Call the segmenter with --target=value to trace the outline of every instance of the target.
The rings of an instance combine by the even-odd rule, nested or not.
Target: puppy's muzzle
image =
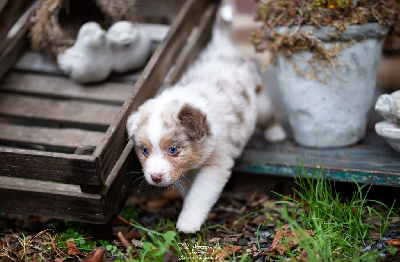
[[[153,182],[157,183],[161,183],[163,180],[163,174],[161,173],[153,173],[152,175],[151,173],[151,178]]]

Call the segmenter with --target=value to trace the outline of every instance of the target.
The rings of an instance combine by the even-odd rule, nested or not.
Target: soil
[[[237,185],[229,185],[220,198],[210,213],[205,226],[221,225],[206,231],[204,235],[207,243],[223,246],[228,254],[235,252],[238,261],[243,254],[247,254],[253,261],[273,261],[271,255],[280,253],[279,240],[281,233],[290,238],[291,231],[277,232],[277,225],[273,223],[268,223],[267,213],[273,218],[279,215],[274,211],[281,207],[273,202],[279,199],[264,191],[239,191]],[[7,214],[0,214],[0,261],[23,261],[22,256],[30,257],[27,261],[42,261],[40,256],[44,257],[45,261],[84,261],[90,262],[101,261],[113,261],[117,258],[114,253],[105,250],[105,247],[98,244],[88,251],[79,250],[72,244],[63,249],[54,246],[57,235],[71,225],[65,221],[42,217]],[[155,229],[159,222],[168,219],[175,223],[182,206],[182,199],[176,191],[163,192],[151,190],[137,194],[137,189],[133,189],[134,193],[126,201],[127,210],[134,210],[135,220],[146,228]],[[114,234],[109,244],[115,245],[121,251],[126,252],[126,245],[134,244],[135,248],[141,248],[141,239],[145,234],[131,225],[130,219],[126,214],[122,213],[110,221]],[[394,256],[387,251],[387,245],[395,246],[400,252],[400,221],[394,219],[393,223],[381,239],[379,239],[379,232],[370,232],[373,241],[367,244],[364,250],[367,252],[373,249],[381,250],[381,261],[398,261],[398,255]],[[33,242],[32,247],[27,249],[23,255],[22,242],[24,238]],[[276,189],[280,188],[282,193],[288,190],[278,182],[274,184]],[[216,255],[216,260],[223,260],[227,258],[225,254],[221,253]],[[165,257],[169,261],[178,261],[177,257]],[[90,234],[85,225],[78,224],[84,231]],[[346,185],[343,187],[346,192],[351,185]],[[308,261],[300,256],[297,261]],[[51,252],[44,252],[46,245]],[[246,183],[242,183],[242,189],[246,189]],[[185,238],[185,234],[180,234],[181,239]],[[376,192],[383,192],[378,187]],[[260,210],[269,211],[269,212],[256,212]],[[35,245],[43,249],[35,249]],[[7,250],[9,256],[4,256]],[[296,245],[294,240],[292,245]],[[69,257],[64,260],[63,257]]]

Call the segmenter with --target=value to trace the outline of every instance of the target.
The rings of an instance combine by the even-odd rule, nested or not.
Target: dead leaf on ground
[[[125,234],[124,235],[125,238],[130,241],[130,240],[135,239],[140,239],[143,237],[134,229]]]
[[[75,241],[68,241],[66,242],[67,248],[67,255],[70,256],[80,256],[82,255],[78,248],[76,246],[74,242]]]
[[[222,249],[218,250],[215,256],[218,261],[222,261],[228,258],[228,256],[232,256],[235,252],[235,255],[238,251],[242,250],[242,246],[233,246],[225,245]]]
[[[398,247],[400,247],[400,238],[396,238],[396,239],[387,240],[385,243],[389,246]]]
[[[294,235],[291,229],[288,225],[284,225],[281,229],[276,231],[276,234],[271,246],[270,250],[268,252],[272,254],[274,254],[278,253],[282,255],[283,254],[289,249],[291,250],[296,247],[298,246],[298,244]],[[308,234],[312,234],[313,230],[306,230],[304,231]]]
[[[105,254],[106,254],[105,250],[102,248],[98,248],[100,249],[97,249],[92,258],[86,259],[82,261],[84,262],[102,262]]]

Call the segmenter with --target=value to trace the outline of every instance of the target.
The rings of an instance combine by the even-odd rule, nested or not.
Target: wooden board
[[[97,185],[101,184],[97,159],[91,156],[47,152],[35,150],[18,149],[5,147],[0,147],[0,172],[1,176],[15,177],[37,179],[48,181],[54,181],[73,184],[92,185]]]
[[[2,116],[34,120],[46,122],[52,122],[64,124],[72,127],[76,126],[103,131],[106,130],[113,121],[120,108],[119,106],[109,105],[104,105],[78,101],[69,101],[31,97],[11,94],[2,94],[0,97],[0,115]]]
[[[45,216],[70,220],[81,221],[91,223],[103,223],[110,218],[106,218],[106,211],[104,207],[104,197],[100,195],[84,193],[80,192],[79,187],[73,187],[56,183],[31,180],[24,179],[0,177],[0,195],[1,211],[15,213]]]
[[[50,182],[38,181],[27,179],[0,177],[0,210],[7,212],[45,216],[97,224],[106,224],[116,212],[118,212],[122,207],[129,192],[132,179],[131,171],[135,169],[139,164],[134,153],[132,140],[130,141],[118,160],[112,172],[106,182],[100,194],[95,194],[83,193],[78,186]]]
[[[38,74],[15,72],[10,72],[3,80],[0,84],[0,91],[4,91],[12,93],[24,94],[52,98],[65,98],[77,100],[90,101],[114,104],[121,106],[129,95],[133,85],[117,83],[107,82],[94,85],[81,85],[70,80],[64,77]]]
[[[37,0],[28,0],[24,1],[8,1],[2,9],[0,15],[0,80],[5,73],[9,70],[27,47],[27,39],[26,37],[28,29],[30,12],[40,2]]]
[[[175,19],[165,40],[160,45],[153,55],[135,86],[128,100],[128,103],[125,103],[115,120],[110,127],[102,141],[93,154],[99,159],[103,180],[107,177],[115,163],[125,147],[127,138],[125,128],[126,119],[131,112],[135,110],[146,100],[153,97],[157,92],[169,70],[172,66],[176,58],[181,51],[194,26],[196,25],[207,6],[211,1],[207,1],[187,0],[182,8],[180,12]]]
[[[276,144],[271,144],[267,143],[260,137],[253,137],[236,163],[234,170],[238,172],[247,172],[259,174],[269,174],[283,176],[297,176],[296,165],[302,161],[307,171],[311,173],[314,166],[314,160],[316,160],[316,168],[323,167],[326,175],[326,178],[346,182],[353,182],[374,184],[381,185],[400,186],[400,154],[393,149],[380,137],[371,130],[363,141],[356,145],[348,147],[335,149],[324,149],[308,148],[297,145],[292,141]]]
[[[0,141],[3,145],[22,146],[33,146],[37,149],[42,149],[52,151],[60,150],[60,151],[73,153],[80,145],[87,145],[96,146],[102,138],[104,134],[103,132],[88,131],[79,129],[70,129],[50,128],[16,125],[0,123]]]
[[[190,36],[187,44],[179,55],[177,59],[172,72],[167,78],[164,83],[164,89],[176,83],[180,78],[189,65],[196,59],[198,55],[208,42],[210,40],[212,32],[212,27],[214,20],[214,18],[218,5],[215,3],[210,5],[204,13],[200,20],[198,27],[194,30],[194,34],[191,38]],[[158,93],[164,90],[161,87]]]

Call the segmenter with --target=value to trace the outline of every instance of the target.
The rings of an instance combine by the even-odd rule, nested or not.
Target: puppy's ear
[[[128,138],[131,139],[134,133],[138,127],[139,122],[140,118],[141,117],[139,112],[135,112],[128,117],[126,125],[127,135],[128,133]]]
[[[209,135],[210,129],[207,119],[206,114],[200,110],[186,103],[181,109],[178,115],[178,120],[179,118],[180,123],[184,128],[186,133],[190,139],[195,140],[199,140],[206,135]]]

